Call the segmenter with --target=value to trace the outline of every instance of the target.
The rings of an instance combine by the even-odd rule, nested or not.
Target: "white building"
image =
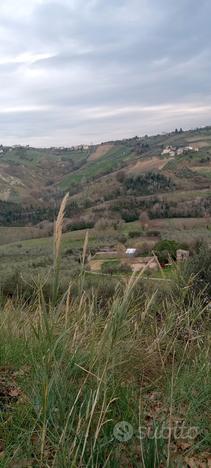
[[[162,152],[161,155],[167,155],[172,157],[175,156],[176,148],[175,148],[171,146],[167,146]]]
[[[195,146],[186,146],[184,149],[184,151],[188,152],[189,151],[193,151],[198,152],[199,150],[199,148]]]
[[[135,248],[127,248],[126,251],[126,255],[129,256],[134,256],[136,253],[137,249]]]

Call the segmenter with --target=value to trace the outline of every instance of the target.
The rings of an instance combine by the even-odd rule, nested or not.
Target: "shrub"
[[[149,237],[159,237],[160,239],[161,235],[160,231],[156,230],[150,230],[146,232],[146,235]]]
[[[121,212],[122,219],[126,222],[130,222],[137,221],[139,218],[139,211],[136,209],[123,209]]]
[[[71,223],[70,224],[70,230],[73,231],[81,230],[86,229],[90,229],[94,227],[94,222],[93,220],[79,219],[80,220],[76,220]]]
[[[187,278],[192,275],[193,280],[192,283],[192,290],[196,292],[197,294],[201,292],[208,303],[211,299],[211,251],[206,244],[203,244],[195,255],[186,262],[184,266],[185,274]]]
[[[181,248],[181,244],[173,240],[160,240],[155,246],[154,251],[158,258],[160,263],[163,264],[167,263],[170,257],[174,260],[176,260],[176,253],[177,249]]]
[[[95,229],[98,231],[107,231],[111,229],[116,229],[118,222],[115,220],[104,217],[105,218],[100,218],[95,224]]]
[[[152,194],[160,191],[160,190],[164,191],[173,190],[175,186],[174,182],[168,177],[162,174],[154,172],[148,172],[148,173],[140,175],[136,177],[129,177],[125,179],[124,184],[126,189],[133,193],[142,194]]]
[[[134,230],[135,231],[131,231],[128,233],[128,237],[131,238],[135,238],[140,237],[140,233],[141,235],[140,231]]]
[[[117,181],[121,183],[123,183],[126,177],[126,175],[124,171],[122,170],[118,172],[117,171],[116,177]]]
[[[127,240],[127,235],[125,234],[118,234],[117,238],[118,242],[122,244],[126,244]]]
[[[131,269],[130,265],[126,264],[121,264],[119,270],[120,273],[132,273],[132,267]]]

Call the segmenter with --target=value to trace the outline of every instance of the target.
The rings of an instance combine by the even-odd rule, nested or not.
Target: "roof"
[[[136,248],[127,248],[126,250],[126,254],[134,254],[136,252]]]

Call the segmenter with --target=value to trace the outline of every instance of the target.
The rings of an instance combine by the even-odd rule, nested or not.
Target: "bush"
[[[122,244],[126,244],[127,240],[128,239],[126,234],[118,234],[117,237],[117,241]]]
[[[90,229],[94,227],[94,221],[92,220],[89,221],[84,219],[74,220],[70,225],[70,230],[73,231],[81,230],[86,229]]]
[[[149,230],[151,231],[147,231],[146,234],[148,237],[159,237],[160,239],[161,235],[160,231],[156,230]]]
[[[121,216],[124,221],[126,222],[130,222],[137,221],[139,218],[139,211],[136,209],[123,209],[121,212]]]
[[[128,234],[128,237],[131,238],[135,238],[140,237],[141,234],[140,231],[136,231],[138,230],[134,231],[130,231]]]
[[[132,267],[131,269],[130,265],[126,264],[121,264],[120,269],[119,267],[119,272],[122,273],[132,273]]]
[[[154,249],[155,253],[157,256],[160,263],[163,264],[168,263],[170,257],[174,260],[176,260],[176,255],[177,249],[181,248],[181,244],[173,240],[161,240],[156,244]]]
[[[105,218],[100,218],[95,224],[95,229],[98,231],[107,231],[112,230],[117,228],[118,222],[117,220],[112,219],[104,217]]]
[[[162,174],[155,172],[147,172],[149,173],[139,175],[136,177],[127,177],[124,182],[125,188],[131,192],[134,193],[143,195],[148,194],[152,194],[160,191],[160,190],[164,191],[173,190],[175,189],[175,185],[173,181],[168,177]]]

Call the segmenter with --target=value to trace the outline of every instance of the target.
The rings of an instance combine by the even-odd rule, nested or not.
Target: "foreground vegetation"
[[[84,273],[84,264],[88,241],[86,236],[82,254],[80,270],[77,280],[77,295],[73,291],[74,286],[71,282],[65,294],[60,294],[61,229],[64,213],[63,205],[56,226],[54,244],[54,264],[52,273],[52,288],[46,298],[44,280],[35,282],[31,296],[24,300],[21,295],[3,300],[0,317],[0,397],[1,412],[0,429],[0,467],[97,467],[142,466],[147,468],[165,466],[208,466],[211,437],[208,418],[211,388],[210,369],[210,311],[209,304],[210,292],[206,286],[210,272],[209,256],[201,251],[183,267],[175,267],[170,282],[163,281],[152,286],[142,280],[143,272],[138,276],[129,276],[116,280],[113,290],[109,279],[107,283],[103,279],[103,288],[99,294],[98,286],[87,289]]]

